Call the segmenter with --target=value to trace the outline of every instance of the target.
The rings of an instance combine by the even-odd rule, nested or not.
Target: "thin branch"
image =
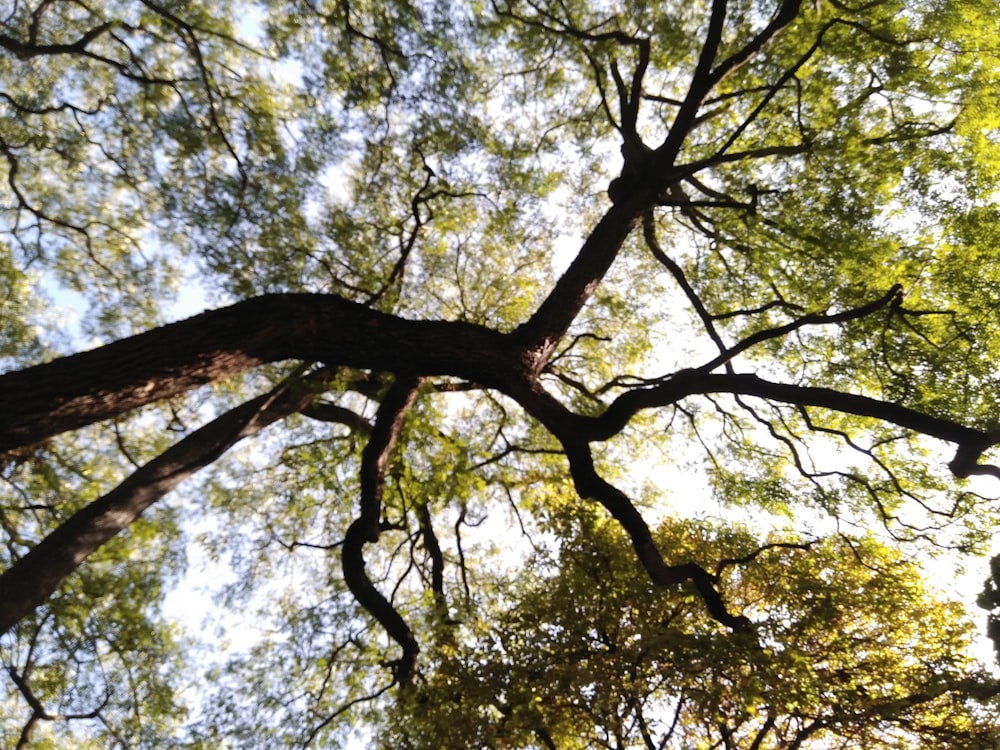
[[[727,152],[730,148],[756,119],[788,81],[792,79],[795,75],[812,57],[821,47],[824,34],[835,24],[831,21],[819,31],[814,42],[794,64],[784,71],[775,83],[771,85],[760,102],[756,106],[716,152],[715,157],[720,157]]]
[[[761,546],[746,555],[736,558],[725,558],[719,561],[716,566],[716,576],[720,577],[726,568],[737,565],[744,565],[751,562],[764,553],[776,549],[807,550],[820,540],[810,540],[812,541],[798,543],[790,542],[779,542],[769,543]]]
[[[727,347],[716,329],[712,318],[701,299],[690,284],[682,268],[663,251],[657,239],[652,211],[645,213],[643,217],[643,233],[646,244],[654,256],[672,275],[691,303],[711,339],[722,353],[726,353]],[[727,370],[732,370],[727,361]]]
[[[808,313],[784,325],[762,330],[748,336],[729,349],[723,349],[721,354],[704,365],[694,368],[699,371],[708,372],[722,365],[727,365],[727,371],[731,371],[729,364],[737,355],[762,342],[781,337],[807,325],[822,325],[847,322],[863,318],[884,307],[898,305],[902,298],[902,286],[896,283],[884,295],[864,305],[833,314],[821,313]]]
[[[323,729],[340,716],[348,711],[355,706],[366,702],[370,702],[377,699],[387,692],[392,688],[394,683],[391,683],[372,694],[360,697],[352,700],[344,704],[313,727],[305,739],[303,745],[309,746]]]

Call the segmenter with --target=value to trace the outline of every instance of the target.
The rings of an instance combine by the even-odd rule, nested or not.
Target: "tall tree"
[[[923,590],[901,556],[944,549],[982,553],[998,512],[968,477],[1000,478],[988,455],[1000,439],[996,410],[1000,261],[996,254],[1000,27],[988,0],[842,1],[582,2],[192,2],[16,3],[0,31],[0,139],[4,373],[0,375],[0,521],[5,537],[0,603],[12,746],[48,742],[270,746],[338,743],[359,720],[403,746],[451,730],[453,745],[807,747],[809,742],[976,744],[988,730],[994,686],[957,652],[968,645],[958,614]],[[221,661],[197,650],[163,602],[195,540],[231,581],[218,593],[223,612],[255,612],[257,640]],[[754,525],[693,533],[677,516],[751,511]],[[566,662],[592,651],[594,634],[610,653],[600,685]],[[854,616],[863,654],[823,626]],[[471,693],[453,726],[433,725],[458,700],[447,691]],[[505,680],[519,675],[545,697],[539,707]],[[566,522],[594,506],[615,524]],[[622,539],[647,581],[623,574]],[[69,299],[80,311],[70,327],[57,310]],[[910,629],[893,618],[938,611]],[[183,692],[198,664],[212,677]],[[579,563],[578,556],[608,557],[607,569]],[[922,643],[918,666],[897,653]],[[646,604],[633,615],[621,610],[633,594]],[[574,735],[578,708],[594,726]],[[499,710],[505,735],[489,739]]]

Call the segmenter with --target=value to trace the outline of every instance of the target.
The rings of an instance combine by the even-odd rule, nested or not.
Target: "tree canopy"
[[[987,748],[1000,742],[1000,684],[969,651],[976,627],[967,608],[928,581],[916,560],[986,555],[998,524],[1000,301],[1000,22],[992,0],[740,0],[595,2],[591,0],[200,2],[193,0],[19,0],[0,20],[0,634],[7,679],[0,736],[8,747],[342,747],[351,737],[384,748]],[[210,588],[217,611],[203,629],[172,592],[178,584]],[[990,582],[979,603],[996,610],[996,584]]]

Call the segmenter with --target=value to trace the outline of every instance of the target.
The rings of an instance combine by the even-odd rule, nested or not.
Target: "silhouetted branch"
[[[404,418],[416,398],[421,379],[417,377],[400,377],[392,385],[380,404],[369,440],[362,454],[360,500],[360,514],[347,530],[342,547],[342,565],[345,583],[359,604],[368,611],[403,649],[402,657],[394,664],[394,677],[403,688],[411,685],[415,674],[419,646],[409,627],[388,599],[379,592],[367,575],[363,550],[365,544],[378,542],[380,531],[381,502],[386,467],[401,430]]]
[[[310,379],[292,378],[268,393],[231,410],[189,435],[137,470],[113,490],[76,512],[0,575],[0,633],[4,633],[46,600],[69,574],[102,545],[131,524],[140,514],[188,477],[216,460],[238,441],[255,434],[268,425],[299,410],[316,396],[309,387]]]

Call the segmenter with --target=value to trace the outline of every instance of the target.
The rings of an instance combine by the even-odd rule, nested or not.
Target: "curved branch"
[[[730,348],[724,349],[721,354],[707,363],[695,369],[699,371],[708,372],[722,365],[728,365],[734,357],[759,343],[783,336],[807,325],[818,325],[847,322],[865,317],[885,306],[898,305],[902,297],[902,286],[896,283],[883,296],[864,305],[835,314],[811,313],[802,316],[784,325],[761,330],[745,338]]]
[[[689,581],[693,583],[713,618],[735,631],[746,632],[752,629],[752,623],[746,617],[733,615],[727,610],[724,600],[716,588],[718,578],[696,563],[667,564],[656,546],[649,528],[642,516],[627,496],[600,476],[595,469],[589,448],[584,441],[561,438],[569,460],[571,474],[578,494],[583,498],[599,501],[620,524],[629,536],[638,558],[652,580],[659,585],[666,586],[679,584]]]
[[[415,674],[419,646],[411,630],[392,604],[378,590],[367,575],[363,550],[365,544],[377,542],[379,537],[379,523],[385,471],[392,451],[398,439],[405,416],[414,402],[422,379],[418,377],[401,377],[395,381],[380,404],[370,439],[362,453],[360,515],[348,528],[342,548],[342,565],[345,583],[359,604],[367,610],[402,648],[403,654],[393,666],[395,679],[403,687],[411,685]]]
[[[335,404],[319,402],[312,402],[299,412],[303,415],[314,420],[322,422],[340,424],[347,427],[353,433],[367,436],[370,432],[371,426],[363,416],[349,409]]]
[[[717,578],[696,563],[670,565],[665,562],[644,519],[627,495],[600,476],[595,469],[588,439],[580,430],[590,419],[577,416],[564,407],[536,383],[532,383],[516,396],[519,403],[560,441],[566,454],[575,488],[580,497],[600,502],[629,536],[638,559],[654,582],[662,586],[676,585],[690,581],[694,584],[712,617],[735,631],[745,632],[752,629],[752,624],[746,617],[729,614],[722,597],[716,588]]]
[[[390,387],[379,406],[369,440],[362,454],[360,479],[361,485],[360,516],[367,542],[377,542],[379,535],[379,524],[385,473],[391,453],[398,439],[404,419],[417,396],[417,390],[422,381],[420,377],[400,377]]]
[[[71,572],[80,566],[89,555],[128,526],[142,513],[185,479],[216,460],[237,442],[255,434],[268,425],[300,410],[314,398],[315,393],[309,386],[322,380],[318,375],[309,378],[287,381],[268,393],[231,410],[186,437],[135,472],[113,490],[75,513],[18,560],[0,576],[0,634],[4,633],[45,601]]]
[[[813,406],[881,421],[957,445],[956,455],[948,466],[955,476],[962,478],[975,474],[1000,476],[1000,468],[978,464],[979,459],[986,450],[1000,443],[1000,429],[985,431],[921,412],[899,404],[828,388],[779,383],[765,380],[753,374],[710,374],[689,368],[679,372],[663,382],[651,387],[632,390],[620,396],[600,415],[591,417],[573,413],[538,385],[510,383],[506,392],[561,440],[567,435],[584,443],[608,440],[620,432],[639,411],[676,404],[688,396],[721,393],[751,396],[802,406]]]

